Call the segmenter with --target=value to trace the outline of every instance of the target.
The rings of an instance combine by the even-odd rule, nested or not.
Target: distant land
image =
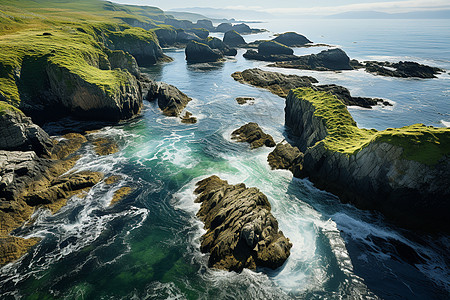
[[[277,15],[266,12],[251,10],[223,9],[204,7],[189,7],[187,8],[178,8],[165,12],[168,14],[172,14],[175,18],[189,20],[194,22],[198,19],[205,18],[210,19],[214,22],[226,22],[224,21],[234,22],[234,19],[246,20],[247,23],[250,20],[260,20],[286,18],[320,19],[321,18],[344,19],[450,19],[450,10],[420,11],[401,13],[389,13],[374,11],[352,11],[329,15]]]
[[[342,19],[450,19],[450,10],[440,10],[438,11],[422,11],[403,13],[388,13],[373,11],[368,11],[348,12],[337,14],[327,16],[327,18]]]

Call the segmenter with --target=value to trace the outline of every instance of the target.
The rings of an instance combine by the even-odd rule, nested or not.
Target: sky
[[[273,14],[309,14],[314,15],[333,14],[351,11],[375,11],[391,13],[398,13],[428,10],[439,10],[450,9],[450,0],[317,0],[313,1],[309,0],[280,0],[276,1],[272,0],[226,0],[222,1],[200,0],[192,0],[188,1],[184,0],[111,0],[114,2],[128,4],[156,6],[164,10],[168,10],[176,8],[197,7],[205,7],[263,11]]]

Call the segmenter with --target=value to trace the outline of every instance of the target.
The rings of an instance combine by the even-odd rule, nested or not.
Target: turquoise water
[[[293,179],[290,172],[270,169],[266,161],[270,148],[250,150],[248,146],[230,141],[230,132],[248,122],[256,122],[278,142],[284,139],[284,100],[266,91],[235,82],[230,76],[233,72],[253,67],[268,69],[264,63],[244,60],[241,49],[237,57],[210,68],[186,64],[183,50],[167,49],[166,54],[174,58],[173,62],[144,70],[151,78],[173,84],[194,99],[186,108],[200,119],[197,124],[185,125],[175,119],[162,116],[155,103],[146,103],[142,117],[116,127],[107,127],[94,135],[116,138],[122,151],[109,156],[97,157],[89,145],[81,149],[83,157],[74,168],[80,170],[99,170],[108,175],[122,175],[122,179],[111,187],[100,184],[94,187],[84,199],[75,197],[56,215],[38,211],[36,220],[31,226],[17,230],[17,235],[26,237],[39,236],[43,241],[21,260],[0,269],[0,291],[3,298],[58,299],[320,299],[340,298],[362,299],[446,299],[450,292],[449,259],[449,236],[425,236],[400,229],[386,223],[380,215],[359,210],[348,204],[341,204],[335,196],[317,189],[307,180]],[[207,269],[207,256],[199,252],[199,240],[204,231],[195,216],[199,206],[194,203],[193,191],[195,182],[214,173],[232,183],[244,183],[258,188],[267,195],[281,229],[292,242],[291,256],[283,267],[275,271],[267,270],[245,271],[240,274]],[[260,24],[275,32],[293,30],[305,34],[312,40],[341,46],[353,59],[415,60],[450,70],[450,25],[448,21],[408,20],[359,21],[353,20],[292,21]],[[439,127],[450,121],[450,75],[444,74],[433,80],[397,79],[378,77],[359,71],[336,73],[275,69],[282,72],[314,76],[322,83],[335,83],[348,87],[354,95],[386,98],[396,104],[392,107],[368,110],[349,108],[360,126],[381,129],[421,122]],[[132,186],[134,191],[114,207],[108,206],[114,192],[122,186]],[[239,106],[234,99],[239,96],[256,97],[255,105]],[[248,41],[270,37],[272,33],[244,36]],[[297,54],[319,52],[322,48],[296,49]]]

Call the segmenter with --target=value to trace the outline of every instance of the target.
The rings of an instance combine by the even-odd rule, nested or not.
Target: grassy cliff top
[[[100,65],[108,59],[105,50],[105,46],[117,42],[132,44],[139,41],[159,43],[154,32],[131,26],[126,23],[131,21],[140,21],[143,24],[160,24],[166,17],[163,11],[155,7],[122,5],[100,0],[0,0],[0,99],[16,106],[20,106],[21,98],[20,88],[24,88],[33,91],[38,89],[44,79],[43,70],[50,65],[56,65],[78,76],[87,82],[98,86],[106,93],[112,93],[129,81],[131,75],[127,71],[119,70],[108,70]],[[18,77],[21,82],[27,82],[28,87],[18,86]]]
[[[356,153],[371,143],[387,143],[404,148],[402,155],[404,159],[416,161],[429,165],[434,165],[441,159],[443,155],[450,155],[450,128],[438,128],[421,124],[417,124],[399,128],[389,128],[382,131],[363,129],[359,128],[344,104],[333,95],[329,93],[316,91],[310,88],[298,88],[293,91],[295,96],[299,99],[310,102],[314,108],[314,115],[323,121],[326,128],[329,134],[323,141],[324,145],[327,149],[351,155]]]

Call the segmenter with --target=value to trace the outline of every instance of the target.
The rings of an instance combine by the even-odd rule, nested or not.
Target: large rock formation
[[[207,41],[208,45],[211,49],[216,49],[220,51],[223,55],[230,56],[236,56],[237,54],[237,50],[232,48],[229,48],[223,41],[218,38],[214,37],[208,37]]]
[[[304,153],[302,177],[308,177],[318,187],[337,194],[343,202],[350,202],[362,208],[379,210],[392,221],[403,226],[424,230],[448,231],[446,217],[450,207],[449,199],[450,195],[449,183],[450,173],[450,129],[429,127],[419,124],[397,129],[389,129],[382,131],[359,129],[344,105],[335,97],[328,93],[315,91],[309,88],[302,88],[290,92],[286,100],[285,117],[287,126],[296,137],[295,143]]]
[[[157,36],[160,45],[166,47],[174,45],[177,40],[177,36],[178,34],[176,30],[172,28],[168,27],[169,28],[158,28],[154,30],[154,31]]]
[[[246,45],[246,43],[243,37],[237,32],[233,30],[229,30],[231,31],[227,31],[224,36],[223,41],[226,45],[233,47],[238,47]]]
[[[350,63],[350,59],[344,51],[340,49],[336,48],[335,49],[325,50],[317,54],[306,55],[297,57],[297,59],[291,61],[279,62],[269,66],[277,67],[288,68],[302,69],[323,71],[336,70],[351,70],[353,69]]]
[[[264,146],[271,147],[275,147],[275,143],[272,137],[268,134],[264,133],[257,123],[250,122],[250,123],[244,125],[237,129],[232,132],[232,139],[241,142],[246,142],[250,144],[252,149],[258,148]]]
[[[202,40],[202,39],[192,32],[188,32],[182,29],[178,29],[177,31],[177,35],[176,42],[183,44],[189,43],[190,41],[194,41],[201,42]]]
[[[0,113],[0,150],[32,151],[33,151],[38,155],[49,154],[49,150],[53,145],[48,134],[32,122],[30,118],[26,117],[22,112],[5,103],[0,103],[1,110]]]
[[[175,86],[162,82],[152,82],[151,86],[146,97],[146,99],[150,101],[157,100],[159,108],[163,111],[164,115],[169,116],[174,116],[178,117],[186,106],[192,99],[179,90]]]
[[[346,105],[354,105],[366,108],[370,108],[375,105],[379,104],[388,105],[392,105],[385,100],[377,98],[357,97],[351,96],[349,90],[344,87],[331,84],[329,85],[312,85],[319,82],[315,78],[307,76],[287,75],[281,73],[265,71],[255,68],[233,73],[231,77],[240,82],[267,89],[273,93],[281,97],[286,97],[291,89],[294,89],[300,87],[310,87],[318,91],[328,91],[334,95]]]
[[[186,31],[194,34],[200,38],[202,40],[203,40],[207,39],[209,35],[209,31],[203,28],[193,28]]]
[[[190,41],[185,49],[186,59],[189,62],[195,63],[206,62],[214,62],[219,60],[224,56],[220,51],[211,49],[208,45],[198,42],[194,41]]]
[[[280,43],[289,47],[301,47],[305,45],[305,44],[312,43],[311,41],[304,36],[294,32],[287,32],[282,34],[281,34],[272,40],[279,43]]]
[[[230,185],[216,176],[212,176],[197,183],[195,193],[199,195],[195,202],[201,202],[201,207],[197,215],[204,224],[207,232],[203,235],[201,243],[201,252],[210,253],[208,265],[214,268],[240,272],[243,268],[256,269],[257,266],[275,269],[283,265],[289,256],[292,245],[278,228],[278,223],[271,213],[271,207],[267,197],[256,188],[247,188],[244,184]]]

